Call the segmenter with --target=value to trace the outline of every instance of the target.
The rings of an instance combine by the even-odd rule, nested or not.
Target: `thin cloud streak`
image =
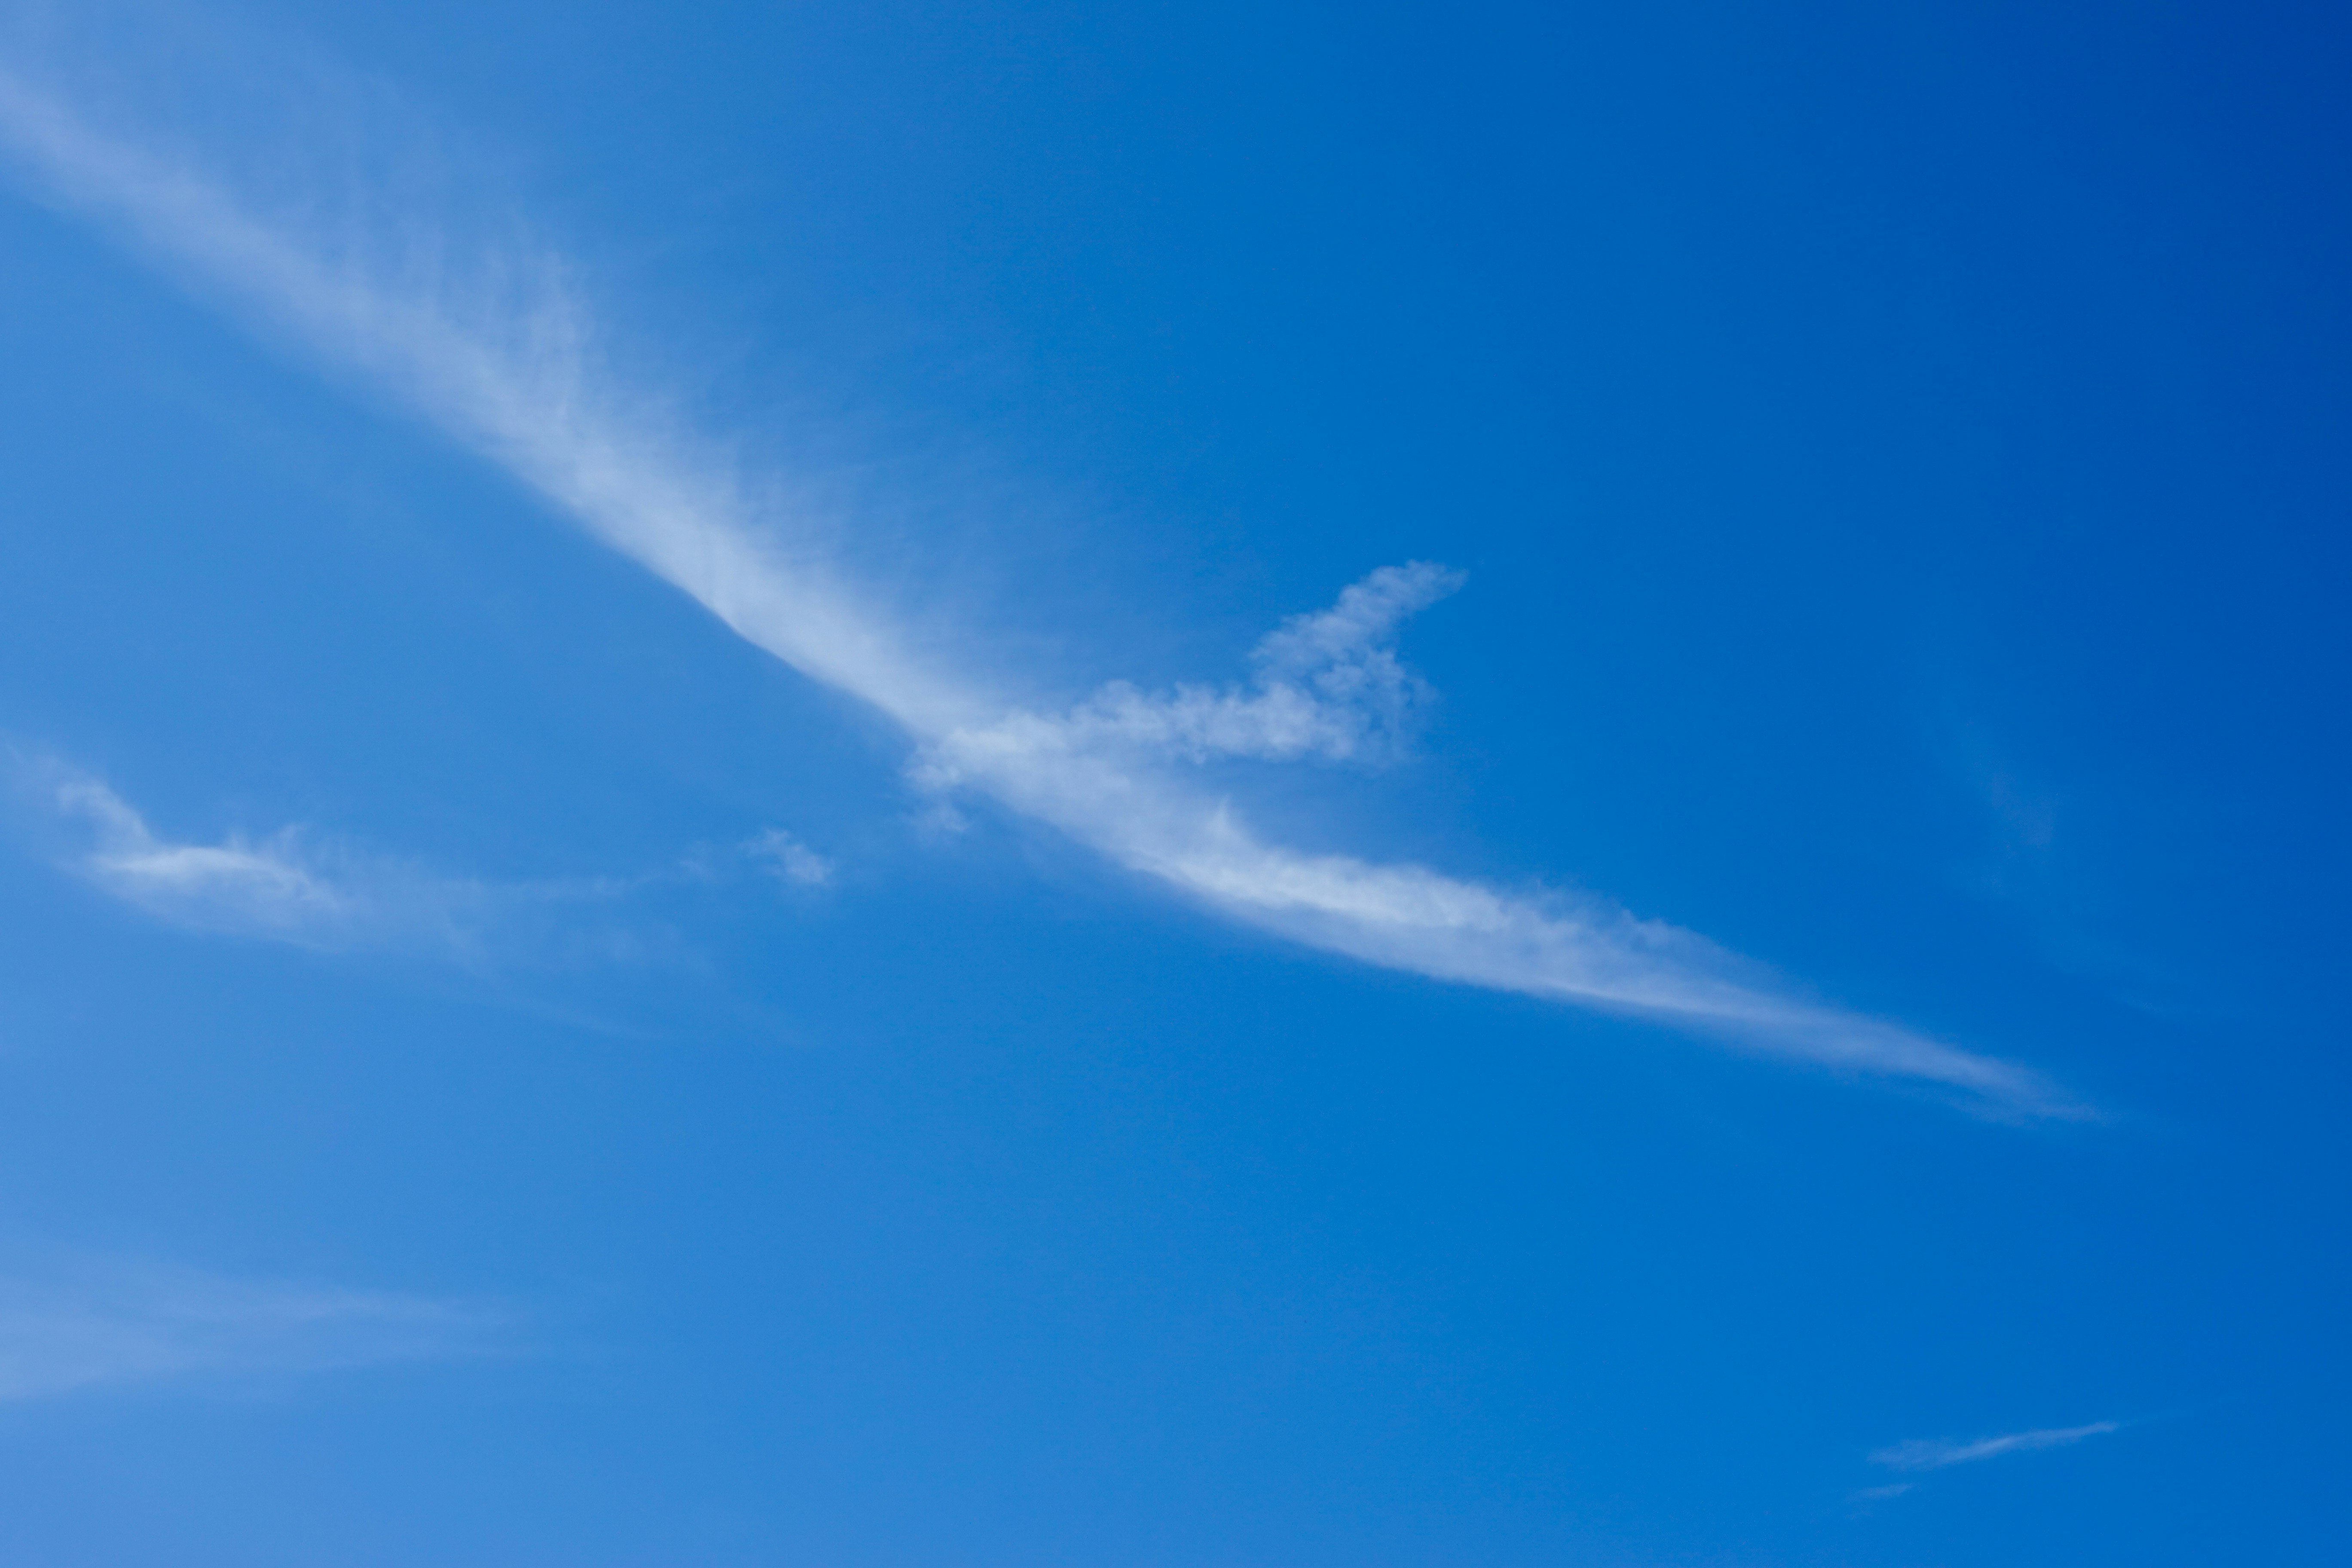
[[[501,881],[444,875],[294,826],[257,837],[233,832],[215,844],[177,841],[156,832],[143,814],[99,776],[50,752],[0,742],[0,793],[54,864],[93,887],[159,921],[190,930],[279,942],[322,952],[377,952],[430,958],[477,971],[646,961],[671,952],[669,938],[618,922],[632,900],[669,889],[698,889],[753,876],[809,893],[833,885],[840,867],[782,828],[771,826],[730,849],[696,848],[665,868],[636,875]]]
[[[677,428],[657,399],[634,392],[598,363],[588,321],[555,258],[536,253],[483,258],[478,290],[453,286],[455,245],[434,234],[370,247],[295,216],[79,118],[64,99],[0,70],[0,137],[57,194],[319,358],[393,395],[603,540],[703,605],[735,632],[805,674],[864,700],[898,722],[918,748],[917,775],[940,789],[973,788],[1228,917],[1319,950],[1427,976],[1649,1017],[1747,1047],[1817,1064],[1938,1084],[1998,1114],[2086,1115],[2032,1071],[1807,1000],[1761,969],[1692,934],[1589,898],[1516,896],[1423,868],[1301,853],[1260,840],[1232,803],[1184,772],[1187,763],[1223,755],[1367,762],[1391,753],[1424,689],[1396,663],[1388,640],[1398,619],[1459,581],[1430,565],[1385,569],[1348,591],[1330,612],[1293,621],[1261,645],[1249,687],[1150,697],[1118,685],[1058,718],[1021,710],[971,675],[969,650],[934,658],[835,569],[812,526],[754,501],[721,447]],[[270,868],[219,859],[196,868],[220,886],[264,887]],[[404,258],[417,253],[438,258],[422,272]]]
[[[393,926],[414,922],[420,889],[392,898],[391,879],[376,868],[327,863],[331,858],[290,827],[258,841],[234,835],[215,845],[176,842],[156,835],[142,814],[98,777],[53,757],[18,753],[6,758],[16,791],[72,840],[60,858],[67,868],[116,898],[171,923],[318,947],[351,946],[383,937]],[[424,904],[443,907],[469,900],[469,885],[453,884],[427,892]]]
[[[2074,1427],[2031,1430],[1969,1440],[1913,1439],[1875,1451],[1868,1457],[1872,1463],[1902,1471],[1932,1471],[2012,1454],[2067,1447],[2122,1429],[2119,1421],[2102,1421]]]
[[[52,1279],[0,1276],[0,1402],[19,1402],[98,1389],[329,1371],[480,1355],[502,1348],[513,1328],[512,1315],[491,1307],[396,1293],[297,1283],[240,1279],[185,1269],[116,1264]]]
[[[185,842],[157,833],[144,815],[97,775],[48,753],[0,746],[0,779],[55,863],[89,885],[159,921],[188,930],[278,942],[321,952],[367,952],[424,957],[473,971],[637,960],[653,956],[663,945],[602,918],[632,894],[658,883],[710,880],[719,871],[708,866],[657,876],[499,882],[442,875],[291,826],[257,837],[234,833],[215,843]],[[736,861],[760,865],[748,847]]]
[[[93,831],[94,844],[78,865],[93,881],[128,901],[190,925],[245,928],[296,941],[353,926],[367,919],[375,900],[307,863],[299,835],[289,829],[258,844],[235,837],[217,846],[176,843],[156,837],[142,816],[102,783],[88,775],[62,773],[53,781],[53,801],[61,816],[82,822]]]

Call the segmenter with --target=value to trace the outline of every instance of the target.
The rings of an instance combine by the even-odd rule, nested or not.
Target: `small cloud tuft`
[[[1417,715],[1433,700],[1428,685],[1399,662],[1394,647],[1396,629],[1407,616],[1458,590],[1465,579],[1461,573],[1425,561],[1380,568],[1344,590],[1331,609],[1293,616],[1262,640],[1250,656],[1255,673],[1248,686],[1179,685],[1170,692],[1148,693],[1126,681],[1110,681],[1084,703],[1059,716],[1018,710],[988,726],[959,731],[940,742],[918,766],[918,776],[936,784],[961,779],[972,760],[1098,753],[1165,756],[1196,763],[1217,758],[1377,763],[1402,754]]]
[[[743,852],[766,873],[791,885],[807,888],[824,887],[831,882],[835,874],[834,863],[805,846],[791,834],[780,828],[768,827],[743,845]]]

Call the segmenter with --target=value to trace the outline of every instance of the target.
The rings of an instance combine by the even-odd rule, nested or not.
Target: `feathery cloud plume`
[[[1806,999],[1768,972],[1696,936],[1587,896],[1513,894],[1418,867],[1297,852],[1259,838],[1234,803],[1188,774],[1183,764],[1225,756],[1366,763],[1391,755],[1425,689],[1397,662],[1391,639],[1399,619],[1455,586],[1457,576],[1426,563],[1381,570],[1347,591],[1331,611],[1294,619],[1260,644],[1249,686],[1150,696],[1119,684],[1055,718],[1012,703],[977,675],[970,649],[937,657],[847,580],[809,521],[757,501],[720,447],[678,427],[661,402],[611,372],[560,262],[542,250],[487,246],[478,257],[422,214],[402,214],[387,229],[320,221],[315,208],[237,176],[236,160],[165,157],[156,138],[101,124],[59,91],[0,69],[0,142],[52,192],[208,293],[341,374],[360,375],[501,468],[599,539],[690,595],[736,633],[807,675],[862,699],[898,723],[915,747],[918,776],[940,788],[978,790],[1223,915],[1324,951],[1410,973],[1649,1017],[1787,1058],[1938,1084],[2000,1114],[2074,1116],[2081,1110],[2031,1070]],[[148,860],[152,888],[177,874],[275,909],[322,896],[264,847],[229,845],[197,859]]]
[[[984,727],[954,731],[933,749],[918,772],[932,783],[951,784],[962,775],[960,759],[1024,754],[1032,761],[1093,752],[1173,757],[1198,763],[1219,757],[1370,763],[1390,759],[1403,746],[1414,709],[1431,700],[1427,685],[1401,664],[1393,648],[1396,627],[1407,616],[1459,588],[1463,575],[1431,563],[1381,568],[1343,592],[1331,610],[1293,617],[1261,641],[1251,656],[1255,678],[1247,689],[1181,685],[1169,694],[1149,695],[1126,681],[1115,681],[1065,715],[1046,716],[1018,710]]]

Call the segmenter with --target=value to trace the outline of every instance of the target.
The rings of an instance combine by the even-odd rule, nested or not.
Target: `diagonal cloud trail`
[[[1927,1471],[1981,1461],[2014,1453],[2033,1452],[2072,1446],[2093,1437],[2112,1434],[2123,1429],[2120,1421],[2105,1420],[2066,1428],[2034,1429],[1969,1440],[1939,1439],[1910,1439],[1874,1452],[1868,1457],[1871,1463],[1903,1471]]]
[[[462,248],[426,227],[373,242],[154,148],[156,142],[105,131],[62,96],[0,66],[0,140],[41,185],[252,322],[395,398],[801,673],[861,699],[895,721],[918,748],[917,776],[937,786],[975,789],[1232,919],[1325,952],[1425,976],[1649,1017],[1752,1050],[1956,1089],[1978,1110],[2016,1117],[2090,1115],[2032,1070],[1806,999],[1758,966],[1672,925],[1640,920],[1600,900],[1517,896],[1420,867],[1302,853],[1260,840],[1232,803],[1185,775],[1185,763],[1213,755],[1349,760],[1390,748],[1422,689],[1396,663],[1388,642],[1397,619],[1454,585],[1454,575],[1426,565],[1386,569],[1348,591],[1331,611],[1294,620],[1261,645],[1252,687],[1222,692],[1190,687],[1157,700],[1118,685],[1059,718],[1019,710],[971,674],[969,651],[932,657],[830,563],[814,527],[752,500],[720,447],[677,427],[662,405],[598,363],[588,320],[551,256],[489,253],[452,272]]]

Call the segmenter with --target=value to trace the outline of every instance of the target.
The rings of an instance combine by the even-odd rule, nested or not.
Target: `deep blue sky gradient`
[[[0,859],[0,1272],[68,1250],[504,1303],[525,1327],[498,1353],[426,1364],[122,1385],[0,1405],[0,1510],[12,1560],[61,1564],[2317,1564],[2339,1560],[2346,1512],[2345,830],[2352,37],[2325,6],[672,6],[473,2],[224,10],[225,42],[290,32],[463,129],[704,419],[805,474],[869,531],[856,547],[998,665],[1075,696],[1106,679],[1223,680],[1263,631],[1385,563],[1440,559],[1471,582],[1407,629],[1405,652],[1444,697],[1413,761],[1374,774],[1267,770],[1258,799],[1297,832],[1497,879],[1589,887],[1772,963],[1832,999],[2044,1070],[2110,1113],[2099,1125],[2022,1128],[1633,1024],[1372,971],[1236,931],[983,808],[960,837],[924,832],[902,743],[398,413],[247,334],[68,214],[17,195],[0,204],[0,731],[92,768],[177,838],[302,825],[457,878],[638,875],[781,825],[839,863],[828,889],[683,880],[541,921],[486,968],[176,931],[60,874],[34,827]],[[1936,1472],[1878,1503],[1878,1447],[2112,1420],[2112,1436]]]

